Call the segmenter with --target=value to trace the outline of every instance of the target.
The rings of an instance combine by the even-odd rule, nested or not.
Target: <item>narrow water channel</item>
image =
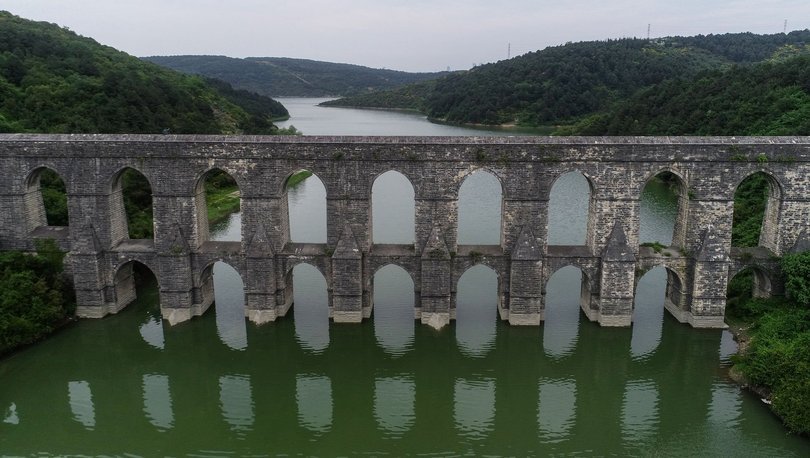
[[[482,265],[470,269],[458,282],[456,323],[438,332],[413,320],[414,285],[406,271],[386,265],[374,275],[374,318],[356,326],[329,323],[325,279],[315,267],[300,264],[293,272],[295,304],[287,318],[259,327],[244,320],[243,285],[236,271],[222,262],[214,265],[215,305],[204,316],[172,328],[160,319],[156,285],[148,279],[138,291],[138,300],[117,315],[100,320],[84,320],[46,341],[0,362],[0,455],[163,455],[223,456],[228,455],[450,455],[533,456],[550,454],[664,456],[810,456],[808,440],[788,435],[780,423],[755,397],[741,391],[725,375],[736,347],[728,331],[697,330],[678,323],[663,310],[666,273],[662,268],[651,270],[639,282],[632,328],[602,328],[586,319],[579,310],[581,271],[571,266],[554,273],[547,286],[546,321],[540,328],[511,327],[497,320],[496,274]],[[473,243],[497,243],[498,183],[482,172],[461,190],[459,235]],[[562,176],[552,189],[549,244],[583,244],[588,183],[577,173]],[[375,186],[372,204],[396,209],[383,214],[375,240],[407,243],[413,221],[407,210],[412,193],[397,174],[385,174]],[[292,238],[310,241],[325,236],[324,193],[315,175],[289,192]],[[666,185],[655,183],[644,190],[641,212],[643,239],[667,243],[672,236],[675,202]],[[238,212],[210,232],[218,240],[239,240],[241,221]]]

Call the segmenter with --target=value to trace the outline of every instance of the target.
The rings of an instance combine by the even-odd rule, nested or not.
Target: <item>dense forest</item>
[[[184,75],[138,59],[53,24],[29,21],[0,10],[0,132],[93,133],[243,133],[268,134],[276,132],[271,120],[288,116],[285,108],[275,101],[234,90],[224,83],[212,84],[199,77]]]
[[[614,108],[586,119],[574,126],[569,132],[585,135],[810,135],[810,54],[776,62],[768,62],[750,66],[735,66],[730,69],[706,72],[689,79],[684,78],[672,79],[639,92]]]
[[[270,57],[256,57],[241,59],[222,56],[151,56],[143,59],[185,73],[201,75],[227,81],[235,87],[268,96],[288,96],[311,97],[338,96],[357,94],[393,88],[407,84],[437,78],[447,73],[413,73],[384,69],[377,69],[349,64],[325,62],[301,59]]]
[[[810,43],[810,30],[786,34],[758,35],[749,33],[663,38],[654,40],[628,39],[573,43],[544,49],[508,60],[476,67],[469,71],[452,74],[438,80],[428,92],[414,88],[413,92],[421,95],[419,101],[409,100],[399,108],[418,108],[434,119],[449,122],[473,124],[514,124],[526,126],[570,126],[596,115],[619,109],[626,100],[646,89],[648,94],[659,94],[658,84],[686,84],[711,71],[718,75],[735,66],[743,67],[768,60],[783,60],[810,52],[805,43]],[[350,97],[330,103],[335,106],[392,107],[391,101],[399,100],[396,93],[407,89],[380,92],[360,98]],[[783,77],[781,86],[796,84],[801,72],[797,70]],[[579,128],[592,127],[591,133],[600,126],[592,121]],[[776,72],[782,67],[760,70]],[[580,133],[570,129],[560,133]],[[653,104],[649,109],[654,110],[658,106]]]

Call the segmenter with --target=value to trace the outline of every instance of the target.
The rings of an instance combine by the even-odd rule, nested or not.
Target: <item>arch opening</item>
[[[588,299],[590,292],[589,284],[586,274],[578,267],[569,265],[556,270],[549,278],[545,287],[545,305],[543,331],[543,349],[546,354],[556,358],[561,358],[569,355],[574,352],[578,337],[581,304]]]
[[[749,175],[739,183],[734,194],[734,211],[732,227],[732,247],[753,247],[762,246],[769,249],[773,252],[777,252],[777,246],[779,209],[781,201],[781,189],[774,177],[767,173],[761,171]]]
[[[293,173],[284,182],[284,198],[282,198],[282,216],[286,218],[285,225],[287,240],[296,243],[327,243],[327,194],[326,189],[321,179],[311,171],[304,169],[300,169]]]
[[[639,224],[639,241],[642,246],[650,246],[659,251],[661,246],[670,246],[683,247],[685,242],[688,211],[688,189],[682,178],[670,171],[665,170],[658,173],[645,183],[640,195]]]
[[[43,226],[56,227],[64,227],[69,225],[69,217],[66,187],[64,181],[58,173],[48,167],[41,167],[32,172],[27,181],[25,197],[25,207],[27,226],[29,232]]]
[[[548,227],[548,245],[586,245],[591,222],[589,217],[591,210],[593,193],[591,183],[581,171],[572,171],[561,175],[554,181],[549,194]]]
[[[372,187],[371,195],[372,207],[371,212],[372,242],[386,244],[413,244],[415,240],[415,194],[413,186],[409,179],[401,173],[393,170],[389,170],[375,178]]]
[[[373,276],[373,289],[374,329],[377,342],[386,352],[396,356],[403,354],[412,347],[414,339],[415,323],[415,284],[407,271],[401,267],[392,264],[388,264],[379,269]]]
[[[128,239],[152,239],[154,235],[153,208],[153,197],[151,184],[142,173],[131,167],[127,167],[120,171],[113,180],[110,194],[111,240],[113,245]]]
[[[195,191],[195,200],[198,235],[201,244],[209,240],[220,241],[241,241],[241,193],[238,183],[231,175],[219,168],[215,168],[208,171],[198,180]]]
[[[772,281],[769,273],[755,266],[748,266],[736,273],[729,281],[727,289],[726,313],[741,318],[752,318],[762,312],[756,308],[763,303],[756,299],[766,299],[772,297],[773,287]]]
[[[120,265],[115,272],[113,278],[113,283],[115,295],[115,306],[112,313],[116,313],[137,300],[141,304],[152,314],[160,317],[159,285],[156,274],[145,264],[136,260],[131,260]]]
[[[140,325],[138,329],[142,339],[149,345],[155,348],[164,349],[165,345],[163,322],[160,303],[158,279],[154,272],[147,266],[139,261],[129,261],[118,267],[113,278],[115,295],[115,306],[112,312],[116,313],[132,304],[139,316]]]
[[[498,308],[501,298],[501,285],[496,271],[480,263],[467,269],[459,279],[457,284],[455,316],[456,321],[455,330],[457,343],[462,352],[472,357],[483,357],[494,347],[498,315]]]
[[[329,329],[329,322],[330,314],[328,288],[326,280],[320,270],[308,263],[298,263],[285,274],[285,295],[287,299],[293,306],[293,311],[296,339],[302,347],[317,353],[321,352],[327,348],[330,342]]]
[[[458,234],[457,243],[467,245],[500,245],[502,241],[502,219],[503,191],[501,182],[494,174],[486,170],[479,169],[473,172],[465,178],[459,190],[458,201]]]

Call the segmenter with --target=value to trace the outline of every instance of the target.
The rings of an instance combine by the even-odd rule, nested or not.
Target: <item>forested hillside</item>
[[[145,60],[186,73],[195,74],[216,78],[231,83],[234,87],[269,96],[298,96],[315,97],[357,94],[393,88],[407,84],[440,77],[446,73],[413,73],[383,69],[376,69],[356,65],[316,61],[304,59],[269,57],[256,57],[241,59],[222,56],[160,56],[144,57]]]
[[[53,24],[29,21],[0,10],[0,132],[101,133],[273,133],[276,129],[270,120],[288,116],[285,108],[279,103],[266,98],[256,98],[219,83],[213,86],[201,78],[181,74],[138,59]]]
[[[749,33],[667,38],[653,40],[629,39],[574,43],[549,48],[496,63],[485,65],[439,79],[431,91],[419,103],[411,102],[409,107],[418,106],[430,117],[442,121],[476,124],[515,124],[529,126],[556,126],[573,124],[588,116],[611,109],[639,91],[672,79],[688,80],[705,71],[726,69],[736,65],[749,65],[786,54],[810,41],[810,31],[800,31],[787,34],[757,35]],[[352,98],[343,99],[331,105],[389,107],[388,101],[393,99],[391,91],[359,100]]]
[[[764,63],[753,66],[736,66],[728,70],[702,73],[694,78],[681,78],[669,80],[638,93],[612,109],[584,120],[572,128],[568,133],[583,135],[810,135],[810,56],[799,56],[785,61]]]

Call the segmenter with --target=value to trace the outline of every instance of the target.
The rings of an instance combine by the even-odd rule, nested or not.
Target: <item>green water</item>
[[[494,340],[481,351],[471,352],[457,338],[458,330],[452,327],[438,333],[424,326],[412,326],[413,336],[404,351],[390,351],[375,335],[375,323],[329,326],[327,347],[319,350],[308,349],[297,336],[294,316],[266,326],[245,325],[246,345],[240,351],[232,348],[218,329],[217,310],[174,329],[158,323],[154,287],[140,290],[141,299],[117,316],[97,321],[84,320],[39,345],[11,357],[0,365],[0,413],[0,449],[4,455],[248,455],[451,454],[500,455],[574,454],[625,455],[806,456],[810,451],[806,440],[789,436],[758,400],[738,390],[724,375],[731,344],[723,330],[698,331],[664,318],[658,345],[646,355],[633,355],[633,329],[604,329],[580,319],[575,345],[562,356],[551,355],[544,347],[544,328],[520,328],[494,323]]]

